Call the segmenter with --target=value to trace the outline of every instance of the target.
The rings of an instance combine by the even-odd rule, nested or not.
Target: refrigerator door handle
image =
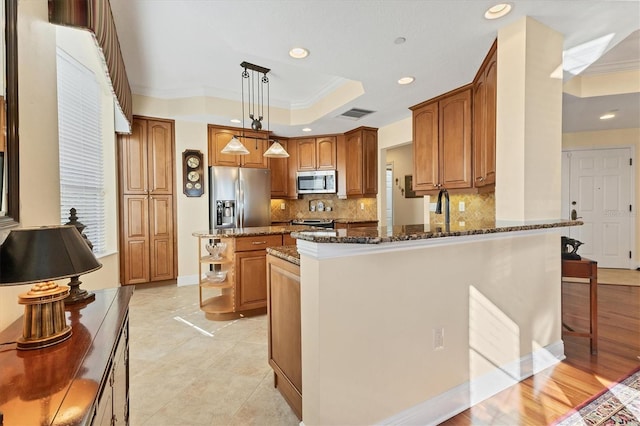
[[[236,183],[236,198],[238,205],[236,212],[236,227],[242,228],[244,221],[244,189],[242,183],[242,179],[239,178]]]

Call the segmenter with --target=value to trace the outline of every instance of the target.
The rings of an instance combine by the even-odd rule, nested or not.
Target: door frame
[[[632,162],[631,171],[630,194],[630,202],[633,208],[630,224],[630,248],[632,252],[632,257],[629,262],[630,269],[635,269],[640,267],[640,254],[637,245],[636,237],[637,233],[639,212],[636,197],[637,167],[637,162],[635,145],[607,145],[605,146],[579,146],[562,148],[561,192],[561,214],[563,218],[570,219],[570,201],[569,197],[570,187],[570,161],[567,162],[565,154],[580,151],[602,151],[620,149],[629,149]]]

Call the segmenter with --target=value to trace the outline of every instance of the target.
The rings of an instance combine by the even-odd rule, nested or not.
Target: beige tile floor
[[[137,286],[130,303],[130,422],[132,426],[145,425],[161,426],[216,425],[298,425],[299,421],[273,384],[273,374],[267,360],[267,328],[266,315],[223,322],[207,320],[198,305],[198,286],[178,287],[173,284]]]

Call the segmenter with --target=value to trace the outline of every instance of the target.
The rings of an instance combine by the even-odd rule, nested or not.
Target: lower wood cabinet
[[[268,325],[268,351],[269,363],[274,371],[274,383],[297,416],[302,420],[302,376],[301,353],[301,336],[300,273],[299,266],[290,262],[271,255],[267,255]]]
[[[0,353],[0,408],[5,426],[26,425],[129,425],[129,302],[134,289],[130,285],[94,291],[96,300],[87,304],[77,304],[64,307],[72,330],[71,338],[61,343],[37,350],[12,350],[8,347]],[[0,342],[13,342],[22,335],[22,317],[0,333]]]
[[[357,228],[372,227],[376,227],[378,226],[378,222],[377,220],[375,221],[370,221],[354,222],[348,223],[336,222],[335,225],[335,229],[352,229]]]
[[[226,320],[244,314],[256,314],[265,312],[267,305],[266,248],[291,244],[291,238],[289,234],[276,234],[256,236],[221,237],[204,234],[198,235],[200,275],[199,281],[200,293],[200,308],[207,313],[207,318],[214,320]],[[221,257],[215,259],[205,250],[206,244],[224,242],[227,246]],[[226,273],[225,278],[220,281],[213,276],[215,271],[222,271]]]

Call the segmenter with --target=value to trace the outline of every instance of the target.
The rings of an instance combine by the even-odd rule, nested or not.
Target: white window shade
[[[59,143],[61,224],[69,222],[69,210],[74,207],[77,211],[78,220],[86,226],[84,232],[93,245],[94,254],[98,255],[106,252],[105,231],[103,154],[102,149],[100,87],[93,72],[60,49],[57,54]]]

